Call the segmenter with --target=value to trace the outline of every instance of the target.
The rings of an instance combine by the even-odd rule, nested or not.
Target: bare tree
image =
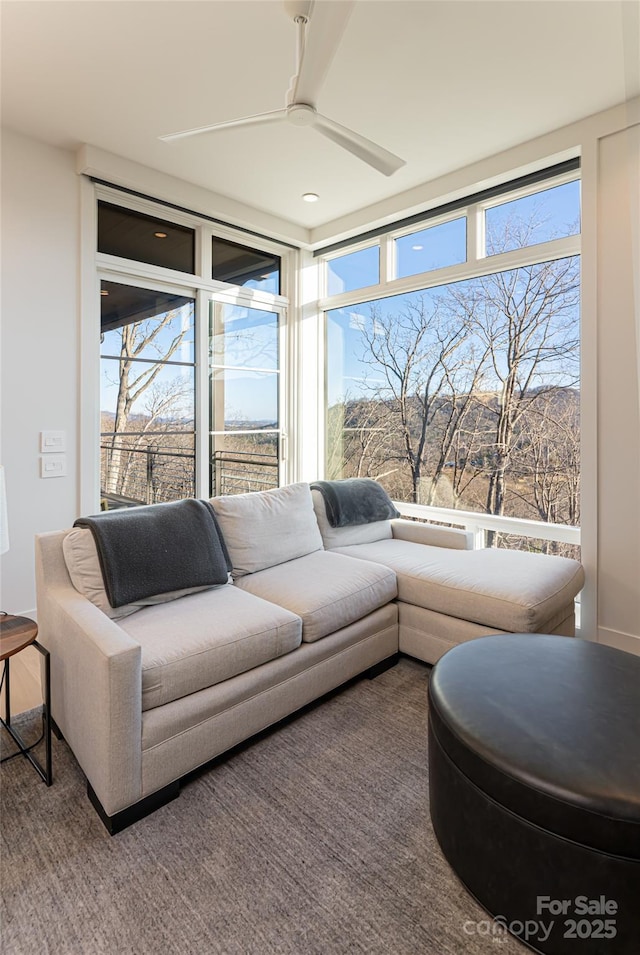
[[[489,478],[485,506],[488,513],[500,515],[504,512],[507,476],[516,444],[520,419],[534,403],[541,409],[543,398],[577,383],[579,333],[577,319],[579,295],[579,273],[577,259],[567,258],[496,273],[450,288],[449,292],[465,315],[473,334],[483,345],[489,356],[490,377],[496,390],[486,408],[493,420],[491,450],[484,463]]]
[[[571,423],[560,415],[562,394],[577,396],[579,340],[579,259],[565,258],[525,266],[450,285],[439,292],[406,297],[397,312],[388,311],[386,303],[371,303],[367,317],[360,316],[361,362],[369,367],[368,399],[351,403],[350,438],[341,430],[340,458],[343,465],[347,454],[355,473],[374,474],[384,453],[387,471],[393,470],[392,484],[400,487],[408,474],[409,487],[405,499],[428,504],[445,503],[502,515],[508,497],[511,514],[574,524],[578,515],[579,462],[577,450],[578,420]],[[544,223],[539,210],[527,221],[512,219],[502,224],[503,234],[492,237],[492,252],[530,245]],[[563,447],[552,450],[554,441]]]
[[[516,487],[512,489],[536,517],[546,522],[565,523],[577,526],[580,522],[580,455],[579,394],[573,389],[562,389],[554,397],[542,396],[540,401],[534,401],[522,419],[513,465]]]
[[[438,302],[430,307],[424,295],[404,303],[400,312],[384,314],[379,305],[372,303],[368,320],[362,326],[363,350],[362,361],[372,369],[374,382],[369,384],[369,392],[386,410],[386,428],[396,435],[398,443],[392,456],[408,465],[411,479],[411,499],[417,503],[430,503],[446,461],[448,450],[465,409],[465,403],[459,377],[477,374],[478,362],[470,359],[469,351],[463,347],[468,343],[469,327],[452,312],[440,313]],[[447,400],[450,418],[442,431],[440,453],[430,476],[426,493],[423,482],[424,466],[430,429],[436,414]]]
[[[158,340],[163,330],[169,327],[178,312],[171,310],[158,319],[130,323],[121,327],[121,341],[118,368],[118,389],[113,427],[107,458],[105,481],[105,493],[121,493],[125,476],[124,457],[125,452],[119,439],[127,430],[132,409],[135,404],[153,385],[163,367],[163,363],[172,357],[185,339],[189,327],[182,325],[165,346],[160,347]],[[154,350],[158,356],[158,362],[144,364],[141,371],[135,372],[135,363],[148,348]],[[155,420],[168,408],[166,395],[164,400],[157,404],[151,419]],[[146,424],[148,429],[152,421],[148,418]]]
[[[329,452],[326,471],[329,479],[340,477],[370,477],[376,480],[387,478],[401,469],[398,464],[388,465],[395,456],[390,447],[387,408],[378,401],[362,399],[351,399],[347,393],[342,401],[336,403],[329,410],[327,421],[327,444]]]
[[[185,497],[193,492],[194,479],[193,468],[194,455],[193,444],[193,410],[191,409],[189,424],[184,434],[177,433],[185,399],[193,399],[193,384],[180,375],[166,382],[155,381],[149,387],[133,432],[127,431],[120,433],[120,472],[118,476],[118,493],[151,503],[164,498],[168,491],[172,497]],[[158,482],[156,466],[159,461],[164,461],[162,481]]]

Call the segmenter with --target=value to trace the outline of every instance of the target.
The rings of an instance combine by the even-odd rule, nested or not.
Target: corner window
[[[325,473],[328,478],[370,477],[380,481],[395,500],[416,506],[443,512],[447,523],[453,510],[503,518],[484,538],[490,546],[537,549],[577,556],[575,545],[563,534],[540,541],[529,524],[580,525],[580,298],[579,181],[553,184],[525,196],[515,190],[490,206],[467,201],[466,214],[477,221],[486,215],[486,253],[481,229],[466,230],[464,216],[400,235],[391,230],[380,242],[395,241],[396,275],[376,290],[363,288],[357,301],[325,303]],[[337,259],[327,257],[327,267],[351,262],[348,252]],[[547,242],[544,259],[529,247]],[[396,295],[395,279],[404,278],[402,293]],[[442,271],[431,282],[427,273],[436,268]]]
[[[83,492],[88,508],[98,508],[95,493],[99,452],[100,507],[106,509],[275,487],[291,478],[286,432],[289,392],[285,385],[287,348],[287,303],[280,290],[287,252],[275,240],[264,250],[257,234],[255,248],[243,243],[247,230],[237,234],[230,225],[221,230],[209,217],[148,199],[130,201],[111,186],[96,185],[97,231],[91,217],[91,253],[96,259],[100,284],[100,402],[86,440],[96,450],[91,474]],[[94,402],[94,364],[87,362],[87,402]]]

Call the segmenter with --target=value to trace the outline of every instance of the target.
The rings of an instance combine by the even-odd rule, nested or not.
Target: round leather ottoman
[[[434,665],[429,686],[429,770],[431,819],[443,853],[468,890],[494,918],[483,926],[466,923],[463,932],[499,935],[508,930],[536,951],[554,955],[628,955],[640,953],[640,657],[584,640],[535,634],[508,634],[475,639],[451,649]]]

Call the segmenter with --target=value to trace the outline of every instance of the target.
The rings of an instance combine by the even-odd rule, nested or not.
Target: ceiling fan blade
[[[348,151],[386,176],[390,176],[404,165],[405,161],[384,148],[353,131],[316,112],[313,127],[324,136]]]
[[[286,118],[287,114],[286,109],[279,109],[234,120],[195,128],[179,132],[162,135],[159,139],[166,142],[177,140],[197,135],[235,127],[250,126],[273,123]]]
[[[311,15],[305,30],[304,48],[301,52],[301,60],[291,102],[315,105],[317,97],[354,6],[354,0],[315,0],[311,8]]]

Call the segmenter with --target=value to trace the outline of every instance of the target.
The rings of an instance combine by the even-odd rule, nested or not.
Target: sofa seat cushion
[[[319,551],[269,569],[239,578],[235,586],[287,608],[303,619],[302,641],[312,642],[353,623],[395,598],[397,594],[396,574],[387,567],[341,555],[334,552]]]
[[[142,646],[142,710],[151,709],[221,682],[294,650],[301,642],[301,620],[291,612],[228,584],[213,590],[204,591],[166,604],[143,609],[121,621],[119,625]]]
[[[385,564],[397,573],[399,599],[403,602],[489,627],[511,632],[538,632],[564,607],[569,606],[584,584],[584,573],[580,562],[562,557],[499,549],[458,550],[393,539],[376,543],[345,547],[333,552]]]

